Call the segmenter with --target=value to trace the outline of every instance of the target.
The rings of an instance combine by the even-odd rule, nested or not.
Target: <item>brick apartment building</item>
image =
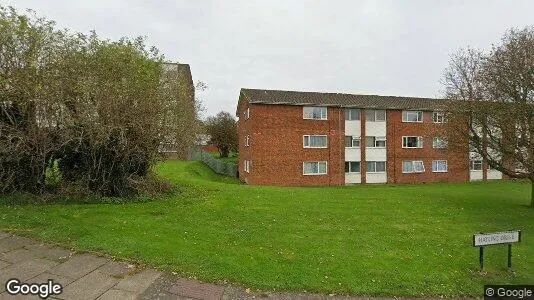
[[[241,89],[237,110],[239,145],[239,178],[248,184],[267,185],[339,185],[365,183],[410,183],[433,182],[457,182],[473,180],[502,179],[502,173],[489,168],[479,157],[465,149],[449,149],[446,142],[439,134],[444,118],[443,111],[443,100],[423,98],[285,91],[273,90]]]

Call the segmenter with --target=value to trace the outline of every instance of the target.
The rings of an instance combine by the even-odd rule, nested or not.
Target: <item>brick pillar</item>
[[[364,109],[362,109],[360,115],[361,130],[360,143],[361,158],[360,163],[361,183],[366,183],[366,140],[365,142],[366,133],[365,128],[366,130],[366,114]]]

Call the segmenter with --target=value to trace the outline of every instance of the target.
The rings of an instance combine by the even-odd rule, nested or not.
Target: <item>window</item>
[[[402,166],[402,172],[405,173],[421,173],[425,172],[424,164],[423,161],[403,161]]]
[[[445,160],[434,160],[432,163],[432,172],[447,172],[448,170],[447,161]]]
[[[303,147],[306,148],[327,148],[327,136],[325,135],[304,135],[303,138]]]
[[[245,140],[245,145],[246,147],[250,146],[250,136],[248,135],[246,135]]]
[[[423,122],[423,112],[421,111],[403,111],[402,114],[402,121],[405,122]]]
[[[438,137],[434,137],[433,140],[433,148],[440,149],[442,149],[447,148],[448,144],[446,140],[443,138]]]
[[[367,163],[366,161],[367,169],[367,173],[373,173],[386,172],[386,162],[384,161],[368,161]]]
[[[252,166],[252,162],[248,160],[245,160],[244,163],[244,170],[246,173],[250,173]]]
[[[250,117],[250,108],[247,108],[246,112],[245,119],[249,119]]]
[[[433,112],[432,117],[433,122],[436,123],[444,123],[445,121],[445,116],[443,112]]]
[[[306,175],[322,175],[327,174],[327,162],[325,161],[321,161],[319,162],[304,162],[303,165],[303,174]]]
[[[360,173],[360,167],[361,163],[357,161],[348,161],[346,162],[345,163],[345,173]]]
[[[303,119],[308,119],[327,120],[327,107],[303,107]]]
[[[345,109],[345,120],[360,120],[360,109],[356,109],[349,108]]]
[[[403,141],[402,148],[423,148],[423,138],[419,136],[404,136],[402,137]]]
[[[384,110],[366,110],[366,121],[369,122],[377,122],[386,121],[386,111]]]
[[[480,160],[471,160],[470,163],[470,170],[473,171],[481,171],[482,169],[482,161]]]
[[[367,136],[366,139],[366,147],[383,148],[387,147],[386,146],[386,137],[381,137]]]
[[[350,148],[355,148],[360,147],[360,137],[358,136],[345,136],[345,147]]]

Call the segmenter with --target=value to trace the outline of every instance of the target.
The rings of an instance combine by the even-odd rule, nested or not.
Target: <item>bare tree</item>
[[[468,141],[470,150],[480,156],[491,167],[512,178],[527,179],[532,183],[531,207],[534,207],[534,61],[534,27],[529,27],[519,30],[511,29],[503,37],[500,44],[496,45],[487,53],[470,49],[464,50],[452,55],[449,66],[445,71],[443,80],[446,98],[464,101],[448,101],[448,121],[446,128],[448,140],[452,143],[460,144]]]

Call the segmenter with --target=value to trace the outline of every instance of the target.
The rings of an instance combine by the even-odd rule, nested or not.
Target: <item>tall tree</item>
[[[528,179],[532,184],[531,206],[534,207],[534,69],[534,27],[527,27],[520,30],[512,29],[506,32],[500,43],[494,46],[486,53],[472,49],[463,50],[451,56],[449,67],[445,71],[443,80],[446,98],[465,101],[450,101],[448,105],[448,121],[446,126],[447,136],[450,142],[458,144],[469,142],[470,150],[484,159],[490,167],[496,169],[513,178]]]
[[[206,129],[207,134],[211,136],[211,141],[217,148],[221,157],[228,157],[230,151],[237,151],[238,142],[237,127],[236,121],[232,115],[227,112],[221,111],[215,116],[208,117],[205,123]]]

